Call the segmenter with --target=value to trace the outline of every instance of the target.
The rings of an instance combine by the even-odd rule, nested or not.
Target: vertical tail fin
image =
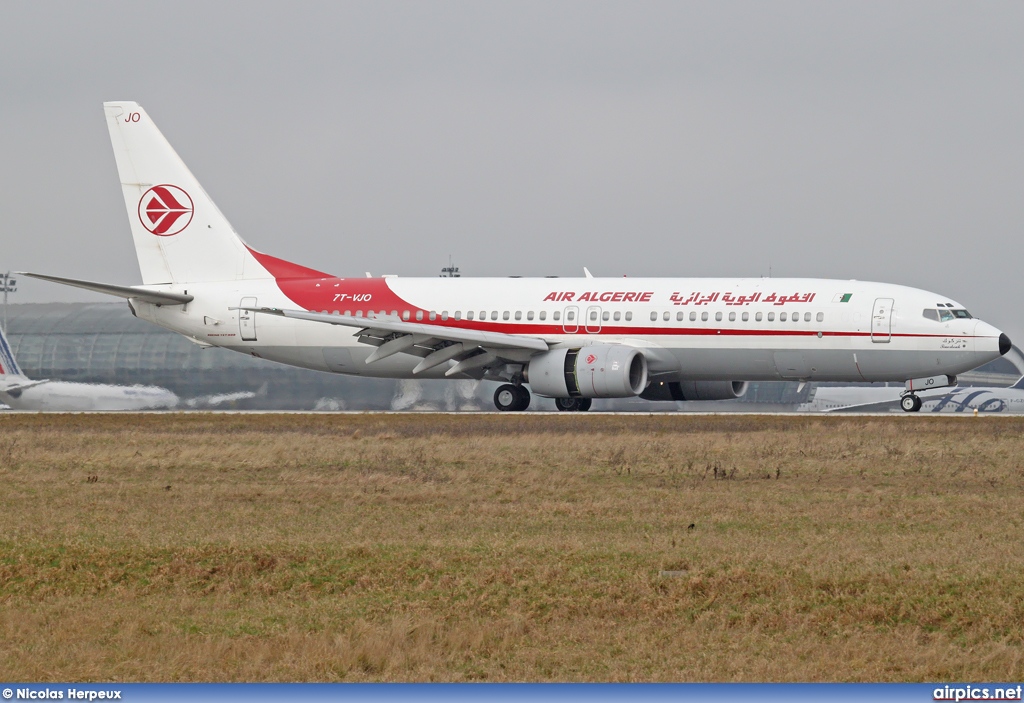
[[[144,110],[136,102],[108,102],[103,105],[144,284],[203,282],[269,277],[267,271],[257,262],[243,242]]]
[[[0,327],[0,375],[11,376],[22,376],[24,375],[17,363],[8,341],[4,330]]]

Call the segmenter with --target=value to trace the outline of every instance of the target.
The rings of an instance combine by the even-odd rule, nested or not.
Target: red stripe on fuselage
[[[623,336],[765,336],[787,337],[817,336],[820,330],[823,337],[870,337],[871,331],[830,331],[811,329],[698,327],[604,326],[597,332],[587,332],[582,320],[576,332],[567,332],[561,323],[474,321],[449,319],[443,320],[438,312],[434,321],[429,319],[429,310],[412,305],[393,292],[386,278],[338,278],[248,249],[274,277],[279,288],[298,307],[311,312],[361,313],[365,316],[410,312],[409,322],[451,328],[536,336],[547,336],[573,334],[580,337]],[[910,333],[893,333],[891,337],[948,338],[971,339],[969,335]],[[367,327],[372,327],[372,317],[367,318]],[[422,313],[423,319],[416,319],[416,313]],[[796,324],[781,321],[779,325]]]

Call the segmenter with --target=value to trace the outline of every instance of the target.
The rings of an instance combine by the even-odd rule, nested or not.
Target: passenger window
[[[531,322],[534,318],[534,312],[532,311],[528,311],[527,314],[527,320]]]
[[[540,311],[539,315],[539,319],[543,322],[546,318],[546,311]],[[554,318],[557,319],[557,318],[558,317]]]
[[[474,311],[468,311],[467,313],[467,317],[466,319],[471,322],[474,318]]]
[[[502,315],[502,319],[506,321],[510,319],[510,312],[508,311],[504,311]]]
[[[486,311],[481,311],[479,314],[479,320],[483,321],[487,319],[487,315]]]
[[[553,314],[553,320],[557,322],[560,318],[560,311],[554,311]]]
[[[747,321],[749,320],[749,313],[747,312],[743,312],[742,315],[742,321],[746,322]]]
[[[811,320],[811,313],[809,312],[805,312],[804,315],[804,321],[806,322],[810,322]]]
[[[405,309],[402,313],[402,319],[406,321],[410,320],[410,311],[406,310]]]
[[[610,313],[608,311],[604,311],[602,315],[603,322],[604,321],[609,321],[610,317]]]
[[[423,311],[417,311],[415,316],[417,321],[422,321],[423,319]]]
[[[496,311],[491,311],[490,319],[495,322],[498,318],[498,312]]]
[[[566,320],[569,321],[574,321],[575,317],[575,311],[569,310],[566,314]]]
[[[362,310],[358,310],[357,312],[356,310],[356,317],[360,318],[363,317],[363,312]]]
[[[677,312],[676,319],[678,321],[683,321],[684,319],[684,314],[681,310],[680,312]]]
[[[770,311],[767,315],[767,319],[769,322],[774,321],[775,317],[775,313]],[[784,319],[784,318],[785,317],[781,318]]]
[[[627,321],[631,321],[632,319],[632,312],[628,310],[625,314],[625,320]]]
[[[657,312],[653,310],[650,314],[650,320],[652,321],[656,321],[657,319]]]
[[[723,318],[723,313],[721,312],[717,312],[715,316],[715,320],[720,322]]]
[[[762,313],[758,311],[755,315],[755,321],[759,322],[762,321]]]
[[[705,311],[701,313],[701,320],[706,322],[709,318],[709,313]]]
[[[614,317],[614,321],[620,321],[621,317],[621,313],[619,311],[615,311],[613,317]]]
[[[441,320],[443,321],[447,321],[449,316],[448,311],[443,311],[441,315]]]
[[[514,319],[518,321],[522,319],[522,315],[521,311],[516,311],[515,314]]]
[[[665,321],[669,321],[670,319],[670,312],[666,311],[663,314],[663,320]]]
[[[396,310],[392,310],[391,312],[391,316],[396,317],[398,316],[398,311]]]
[[[736,313],[734,312],[730,312],[729,315],[729,321],[732,322],[736,320]]]
[[[823,312],[818,312],[816,315],[816,321],[819,322],[823,322],[824,318],[824,316]]]
[[[697,317],[697,313],[695,312],[690,312],[689,319],[691,321],[696,321]]]
[[[779,320],[784,323],[787,319],[787,313],[782,311],[779,315]]]
[[[593,321],[597,321],[598,317],[597,311],[592,309],[589,313],[590,320]]]
[[[461,320],[462,316],[462,315],[461,311],[456,311],[454,315],[454,319],[457,320]]]

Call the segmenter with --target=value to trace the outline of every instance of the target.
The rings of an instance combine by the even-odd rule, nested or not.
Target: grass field
[[[0,427],[0,679],[49,681],[432,680],[478,681],[1024,680],[1024,518],[1024,418],[510,415],[438,416],[224,415],[4,415]]]

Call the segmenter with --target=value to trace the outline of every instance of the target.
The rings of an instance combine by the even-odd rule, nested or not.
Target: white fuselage
[[[943,296],[918,289],[881,283],[816,279],[511,278],[507,279],[278,277],[265,279],[150,287],[195,296],[187,306],[161,306],[133,301],[136,315],[201,342],[293,365],[344,374],[409,378],[420,358],[400,353],[367,365],[364,360],[376,348],[360,342],[355,328],[232,310],[239,307],[271,307],[394,319],[452,328],[493,331],[542,339],[557,348],[619,343],[644,349],[652,377],[662,380],[742,380],[903,381],[916,377],[962,373],[1000,356],[1000,331],[979,319],[959,318],[941,322],[924,316],[923,311],[940,305],[961,308]],[[415,377],[442,377],[449,363]]]

